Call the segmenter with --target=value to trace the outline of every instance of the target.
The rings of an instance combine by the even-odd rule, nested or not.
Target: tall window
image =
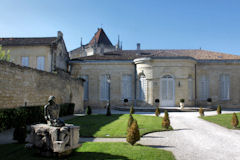
[[[221,75],[220,76],[220,88],[221,92],[220,90],[221,98],[223,100],[228,100],[230,97],[230,79],[228,74],[223,74]]]
[[[29,65],[29,57],[27,56],[23,56],[25,57],[21,57],[22,62],[22,66],[24,66],[28,67]]]
[[[84,92],[84,100],[88,100],[89,96],[88,98],[89,93],[88,88],[89,84],[88,86],[89,83],[89,80],[88,75],[84,75],[80,77],[82,78],[86,81],[83,82]]]
[[[193,83],[192,78],[189,78],[188,81],[188,95],[190,96],[188,96],[190,101],[193,100]]]
[[[100,77],[100,100],[108,100],[109,96],[108,89],[109,89],[109,85],[107,81],[107,77],[110,75],[103,75],[101,76]]]
[[[122,94],[122,99],[131,99],[132,97],[132,76],[130,75],[123,75],[122,78],[122,84],[121,88]]]
[[[139,100],[145,100],[146,99],[147,89],[147,81],[145,77],[143,76],[141,76],[139,80]]]
[[[45,62],[45,57],[43,56],[38,56],[37,59],[37,69],[42,70],[44,70]]]
[[[204,74],[202,77],[201,75],[200,82],[200,99],[202,100],[206,100],[209,96],[209,82],[206,76]]]

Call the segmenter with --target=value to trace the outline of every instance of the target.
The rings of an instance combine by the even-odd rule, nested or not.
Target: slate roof
[[[98,28],[98,30],[90,41],[87,45],[94,45],[95,43],[96,40],[96,44],[102,44],[112,46],[112,45],[111,41],[110,41],[102,28]]]
[[[96,55],[72,59],[72,61],[83,60],[132,60],[136,58],[146,57],[165,58],[163,57],[173,58],[177,58],[175,57],[182,58],[190,58],[198,60],[240,60],[240,56],[236,55],[229,54],[204,50],[184,49],[182,50],[138,50],[140,51],[134,50],[127,50],[104,53],[104,55]]]
[[[32,45],[51,45],[51,43],[57,40],[57,37],[39,37],[35,38],[0,38],[0,45],[5,46],[15,46]]]

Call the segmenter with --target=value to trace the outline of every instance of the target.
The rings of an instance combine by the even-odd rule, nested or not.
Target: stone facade
[[[57,37],[35,38],[0,38],[0,45],[2,45],[2,49],[7,51],[8,49],[11,57],[11,61],[15,63],[21,65],[25,65],[21,62],[23,57],[28,57],[28,67],[35,68],[37,68],[38,64],[37,65],[38,61],[37,58],[39,57],[43,57],[43,69],[40,70],[42,70],[50,72],[57,70],[62,70],[67,71],[68,69],[68,62],[69,58],[68,54],[63,38],[63,34],[59,31]]]
[[[89,105],[95,107],[105,107],[109,99],[101,100],[101,81],[100,77],[103,75],[110,75],[111,79],[110,92],[111,106],[121,106],[125,105],[122,96],[122,90],[128,86],[123,86],[123,75],[131,75],[131,97],[126,105],[147,106],[156,106],[155,100],[160,99],[160,106],[179,106],[180,99],[185,99],[185,106],[207,106],[207,98],[212,98],[212,105],[216,105],[220,104],[224,107],[240,107],[240,88],[238,84],[240,79],[240,58],[237,56],[233,56],[234,59],[222,59],[216,60],[212,59],[206,60],[193,58],[189,56],[173,56],[175,57],[159,56],[138,56],[136,50],[136,58],[129,57],[133,55],[131,52],[125,55],[124,51],[120,52],[106,54],[102,56],[95,56],[70,60],[72,68],[71,72],[74,77],[88,76],[88,89],[87,93],[89,98],[85,100],[85,105]],[[211,52],[202,51],[201,56],[211,56]],[[165,99],[167,94],[173,97],[168,103]],[[141,98],[140,94],[140,90],[144,90],[144,98]],[[221,75],[226,75],[227,79],[222,82]],[[142,76],[144,81],[139,82]],[[206,80],[205,80],[201,77],[206,77]],[[169,88],[166,90],[166,85]]]
[[[0,61],[0,84],[1,88],[0,93],[0,108],[11,108],[20,106],[31,105],[44,105],[48,99],[50,95],[56,95],[56,101],[58,104],[67,103],[75,103],[75,112],[83,112],[83,94],[82,79],[75,79],[71,78],[68,74],[63,72],[58,74],[54,73],[51,73],[34,69],[28,67],[24,67],[8,62]]]

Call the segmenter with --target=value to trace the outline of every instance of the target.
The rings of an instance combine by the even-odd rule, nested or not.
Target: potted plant
[[[185,100],[184,99],[180,99],[180,109],[183,109],[184,108],[184,104]]]
[[[128,103],[128,99],[124,99],[124,104],[126,107]]]
[[[207,102],[208,106],[211,106],[212,100],[211,98],[207,98]]]

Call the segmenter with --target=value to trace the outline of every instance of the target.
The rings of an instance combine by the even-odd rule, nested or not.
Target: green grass
[[[64,159],[75,160],[100,160],[109,159],[138,160],[175,160],[175,159],[172,153],[168,151],[163,150],[139,145],[132,146],[126,143],[120,143],[98,142],[88,142],[86,143],[85,143],[80,147],[75,150],[70,156],[64,158]],[[24,145],[16,144],[7,144],[5,145],[0,145],[1,154],[0,159],[7,160],[26,160],[24,159],[31,160],[44,160],[53,159],[51,158],[45,158],[33,153],[33,151],[25,149]]]
[[[222,114],[218,115],[210,116],[201,117],[201,118],[210,122],[212,122],[221,126],[231,129],[233,128],[231,124],[232,116],[232,114]],[[240,119],[239,119],[240,117],[240,113],[236,113],[238,117],[239,121]],[[240,129],[240,125],[238,125],[236,129]]]
[[[79,125],[80,127],[80,136],[83,137],[126,137],[127,131],[127,126],[129,115],[130,114],[125,114],[123,115],[114,115],[110,116],[100,115],[94,115],[79,117],[66,121],[67,123],[71,123],[75,125]],[[161,131],[165,130],[165,129],[161,127],[162,119],[161,117],[147,116],[134,114],[133,116],[137,121],[139,126],[140,134],[141,135],[152,132]]]

